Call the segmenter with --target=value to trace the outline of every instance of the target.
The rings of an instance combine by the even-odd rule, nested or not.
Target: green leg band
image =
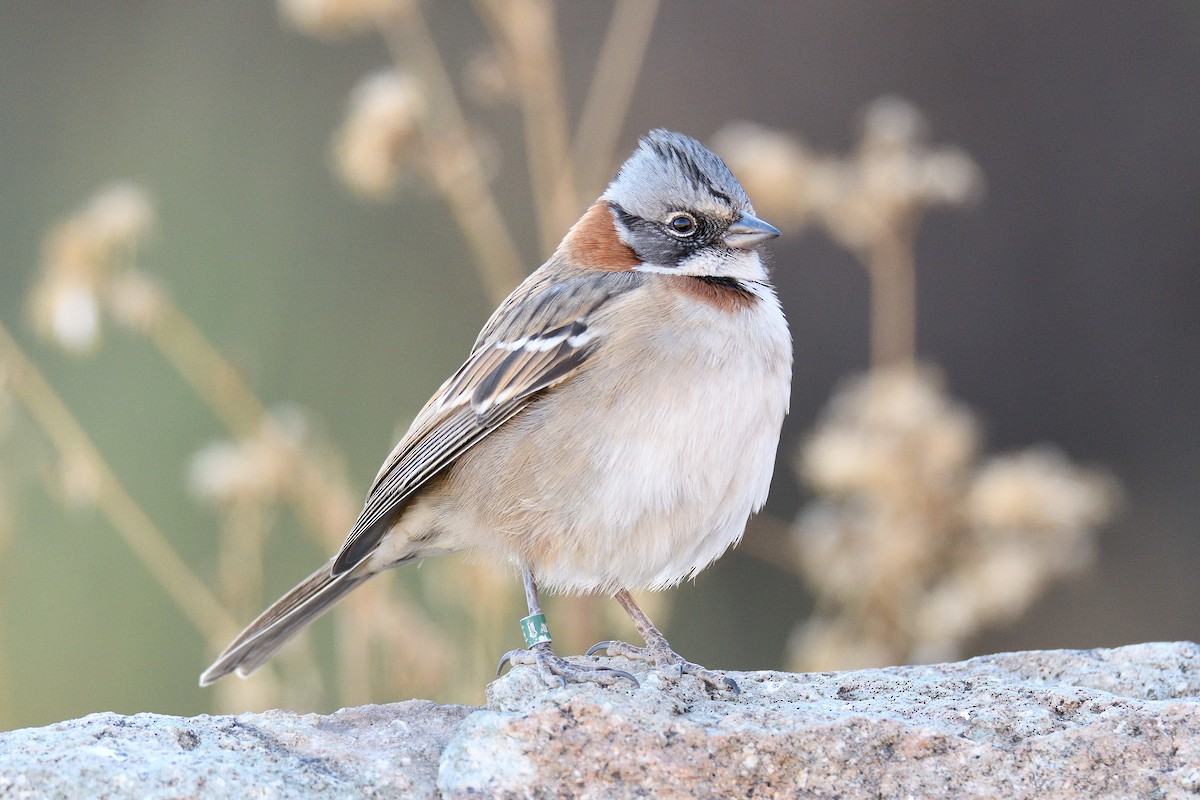
[[[520,622],[521,628],[527,647],[532,648],[535,644],[551,642],[552,640],[544,615],[540,613],[523,618]]]

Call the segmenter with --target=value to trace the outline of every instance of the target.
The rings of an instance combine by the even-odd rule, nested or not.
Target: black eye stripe
[[[613,207],[620,225],[627,231],[628,242],[642,261],[666,267],[676,266],[716,240],[721,232],[721,225],[705,216],[690,212],[676,212],[689,214],[695,223],[694,233],[686,236],[671,232],[669,222],[674,215],[667,216],[668,222],[650,221],[628,212],[615,203]]]

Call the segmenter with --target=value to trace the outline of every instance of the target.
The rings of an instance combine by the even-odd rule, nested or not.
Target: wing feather
[[[468,359],[423,408],[379,472],[356,523],[332,564],[333,575],[341,574],[363,559],[378,543],[415,492],[464,453],[526,407],[541,392],[566,379],[592,355],[602,333],[589,326],[596,311],[613,298],[642,284],[637,273],[600,273],[568,280],[548,280],[534,273],[526,292],[519,290],[497,310],[478,339]],[[513,300],[524,293],[524,303]]]

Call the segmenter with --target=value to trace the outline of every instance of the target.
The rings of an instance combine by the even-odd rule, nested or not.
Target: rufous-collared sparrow
[[[788,408],[792,354],[789,329],[757,248],[780,232],[755,217],[746,193],[720,158],[688,136],[657,129],[644,138],[605,191],[571,229],[548,261],[519,285],[489,318],[465,362],[429,400],[380,469],[357,521],[338,553],[251,623],[200,677],[204,686],[232,671],[247,677],[301,628],[356,586],[382,570],[436,555],[465,550],[515,564],[522,570],[530,615],[521,622],[529,649],[514,650],[500,662],[534,664],[547,683],[634,679],[624,671],[569,662],[552,651],[537,591],[614,594],[647,644],[603,642],[591,649],[642,660],[737,691],[731,679],[681,659],[635,603],[629,590],[668,588],[698,573],[740,539],[749,516],[766,501],[783,418]]]

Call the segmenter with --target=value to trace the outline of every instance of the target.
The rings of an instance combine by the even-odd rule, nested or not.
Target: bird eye
[[[668,228],[671,233],[677,236],[684,237],[688,237],[694,234],[697,228],[696,220],[689,214],[681,212],[672,216],[668,221]]]

